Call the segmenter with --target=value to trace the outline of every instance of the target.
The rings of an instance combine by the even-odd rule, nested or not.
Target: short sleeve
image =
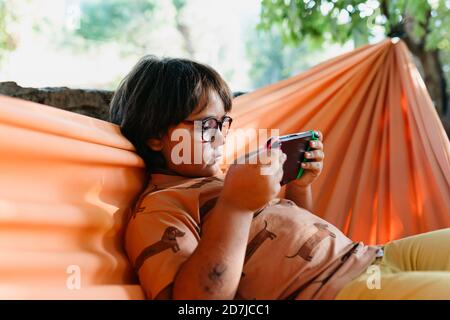
[[[125,240],[125,246],[128,256],[132,263],[148,299],[154,299],[165,287],[173,282],[178,271],[181,266],[189,257],[198,245],[198,239],[189,225],[189,220],[181,214],[175,214],[163,212],[141,212],[129,221],[126,229]]]

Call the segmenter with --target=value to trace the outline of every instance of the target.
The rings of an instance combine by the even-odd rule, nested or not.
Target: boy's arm
[[[217,299],[230,300],[234,298],[237,290],[242,272],[253,212],[236,208],[230,202],[226,203],[219,198],[216,205],[203,225],[202,230],[202,237],[197,247],[193,253],[183,264],[176,275],[172,290],[172,299]]]
[[[286,186],[286,189],[285,198],[294,201],[297,205],[298,206],[303,208],[311,212],[313,212],[313,208],[312,191],[311,184],[306,187],[300,187],[294,184]]]
[[[259,162],[231,165],[227,172],[222,191],[216,204],[209,214],[202,227],[202,233],[200,241],[194,251],[178,270],[174,282],[172,294],[173,299],[223,299],[231,300],[235,298],[242,273],[246,250],[254,211],[260,209],[278,194],[280,190],[280,182],[283,174],[282,167],[286,159],[286,155],[276,149],[269,152],[270,158],[271,174],[262,174],[263,170],[268,165]]]
[[[155,300],[171,300],[173,295],[172,293],[173,289],[173,283],[164,288],[155,298]]]

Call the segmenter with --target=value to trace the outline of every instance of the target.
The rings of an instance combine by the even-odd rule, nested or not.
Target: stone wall
[[[40,103],[100,119],[109,121],[109,104],[113,95],[114,91],[87,89],[73,89],[65,87],[39,88],[28,88],[22,87],[13,82],[0,82],[0,94],[19,98]],[[444,117],[440,117],[448,136],[450,136],[450,115]],[[247,92],[233,92],[234,98]]]
[[[107,121],[109,120],[109,104],[114,92],[106,90],[82,89],[73,89],[65,87],[31,88],[22,87],[13,82],[0,82],[0,94],[23,99],[59,108],[70,111],[100,119]],[[246,92],[233,92],[235,97],[245,93]]]
[[[22,87],[13,82],[0,82],[0,94],[23,99],[55,107],[104,120],[108,121],[109,113],[109,104],[113,95],[113,91],[84,89],[71,89],[66,87],[46,88],[28,88]]]

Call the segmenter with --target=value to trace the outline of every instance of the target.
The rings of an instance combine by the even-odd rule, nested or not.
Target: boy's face
[[[213,91],[210,93],[208,105],[201,111],[201,102],[197,108],[188,116],[187,122],[183,122],[173,127],[169,128],[168,132],[160,139],[149,139],[148,145],[154,150],[161,151],[167,163],[168,169],[179,175],[191,177],[196,177],[211,176],[220,172],[220,162],[223,155],[223,145],[225,141],[221,131],[218,128],[214,141],[210,142],[202,141],[201,123],[193,124],[195,120],[202,120],[208,117],[213,117],[221,122],[225,114],[223,103],[217,93]]]

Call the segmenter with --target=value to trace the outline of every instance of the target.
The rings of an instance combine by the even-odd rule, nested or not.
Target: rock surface
[[[59,108],[100,119],[108,121],[109,113],[109,104],[114,92],[105,90],[79,89],[71,89],[66,87],[44,88],[28,88],[22,87],[13,82],[0,82],[0,94],[23,99]]]
[[[109,104],[113,95],[114,91],[89,89],[73,89],[65,87],[30,88],[22,87],[14,82],[0,82],[0,94],[40,103],[51,106],[74,112],[107,121],[109,121]],[[440,117],[448,137],[450,135],[450,115],[442,117]],[[233,92],[234,98],[247,92]]]
[[[28,88],[19,86],[16,82],[0,82],[0,94],[23,99],[63,109],[103,120],[109,121],[109,104],[115,91],[88,89],[73,89],[65,87]],[[234,92],[235,97],[246,93],[244,92]]]

